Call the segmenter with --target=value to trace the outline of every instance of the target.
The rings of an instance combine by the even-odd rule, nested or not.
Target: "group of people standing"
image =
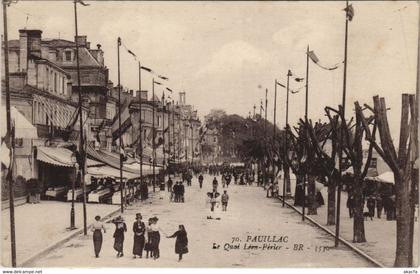
[[[143,254],[143,251],[146,251],[146,258],[152,258],[156,260],[160,257],[160,251],[159,247],[162,229],[157,224],[159,218],[153,217],[148,219],[148,225],[146,226],[142,219],[142,215],[137,212],[132,230],[134,234],[133,243],[133,258],[142,258]],[[114,241],[113,247],[117,253],[117,258],[124,257],[124,246],[125,234],[127,231],[127,226],[121,216],[119,216],[110,221],[115,225],[115,230],[113,235]],[[184,225],[179,225],[179,229],[177,231],[166,238],[176,238],[175,249],[175,253],[179,255],[179,261],[182,261],[182,255],[188,253],[188,240],[186,231]],[[106,233],[105,225],[100,220],[100,216],[96,216],[95,221],[92,227],[95,257],[98,258],[101,250],[103,239],[102,231]]]
[[[365,204],[368,210],[368,214],[370,218],[375,217],[375,208],[376,210],[376,217],[381,220],[382,212],[383,210],[386,216],[386,220],[395,220],[396,218],[395,195],[377,195],[369,195],[363,202],[364,206]],[[347,206],[349,210],[349,216],[351,219],[354,215],[355,205],[355,200],[353,195],[349,193],[347,202]]]
[[[180,202],[184,203],[185,201],[185,187],[181,181],[177,181],[173,187],[169,187],[172,186],[172,181],[170,177],[168,180],[168,190],[171,194],[170,200],[178,203]],[[170,180],[171,183],[169,183]]]

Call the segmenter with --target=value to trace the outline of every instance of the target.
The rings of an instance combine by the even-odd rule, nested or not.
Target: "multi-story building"
[[[53,53],[44,49],[41,38],[42,30],[19,30],[19,40],[8,40],[9,72],[11,105],[17,109],[24,117],[36,127],[38,132],[38,139],[21,139],[16,141],[14,177],[21,176],[26,179],[35,178],[43,182],[45,188],[60,183],[68,183],[74,180],[74,168],[71,162],[60,162],[60,156],[62,152],[62,147],[72,146],[71,141],[77,139],[79,126],[77,117],[78,105],[71,100],[72,92],[72,83],[71,74],[54,62]],[[88,108],[84,107],[82,112],[85,120],[87,118]],[[4,103],[4,74],[2,74],[2,94]],[[4,44],[3,46],[2,62],[4,68]],[[87,127],[85,132],[90,133]],[[59,160],[54,162],[54,158]]]

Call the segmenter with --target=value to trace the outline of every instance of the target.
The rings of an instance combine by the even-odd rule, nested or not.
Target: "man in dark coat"
[[[169,177],[169,178],[167,182],[167,189],[169,193],[170,191],[171,193],[172,189],[173,182],[170,176]]]
[[[184,196],[185,192],[185,188],[183,184],[182,183],[181,181],[180,183],[179,190],[180,194],[179,192],[180,198],[180,200],[183,204],[185,201]]]
[[[375,200],[373,196],[369,196],[367,200],[367,206],[369,213],[370,217],[374,217],[375,209]]]
[[[203,180],[204,179],[202,174],[200,174],[198,178],[200,189],[202,188]]]

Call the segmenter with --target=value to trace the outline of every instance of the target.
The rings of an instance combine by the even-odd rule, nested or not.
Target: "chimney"
[[[85,35],[80,35],[76,37],[75,38],[75,42],[77,39],[78,46],[81,47],[87,47],[87,36]]]
[[[179,92],[180,104],[181,105],[185,105],[186,101],[186,93],[184,92]]]
[[[142,102],[143,100],[146,101],[148,100],[148,92],[147,90],[142,90],[140,93]]]
[[[28,59],[28,55],[33,55],[41,58],[41,38],[42,30],[32,30],[20,29],[19,32],[19,43],[20,51],[19,55],[20,71],[27,71]]]

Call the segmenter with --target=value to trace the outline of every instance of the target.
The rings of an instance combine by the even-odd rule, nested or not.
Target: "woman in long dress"
[[[160,257],[159,243],[160,243],[160,233],[161,229],[160,228],[157,224],[158,218],[156,217],[152,217],[154,218],[151,218],[152,223],[151,224],[149,227],[149,234],[148,234],[150,239],[149,240],[152,252],[152,255],[154,259],[156,259]]]
[[[142,220],[142,216],[139,212],[136,215],[136,220],[133,225],[134,238],[133,251],[133,256],[135,259],[138,255],[141,259],[145,243],[145,232],[146,230],[144,222],[140,221]]]
[[[101,219],[100,216],[95,216],[95,221],[92,227],[93,237],[94,248],[95,256],[97,259],[99,256],[99,254],[101,250],[103,240],[102,233],[102,229],[106,234],[106,230],[104,224],[99,220]]]
[[[122,217],[120,216],[117,217],[117,218],[112,221],[116,226],[116,227],[115,231],[113,235],[114,239],[114,248],[117,252],[117,257],[121,257],[124,255],[123,252],[124,234],[127,230],[127,227]]]
[[[177,231],[172,235],[167,237],[168,238],[175,238],[176,236],[175,249],[175,253],[179,255],[179,260],[177,261],[181,261],[182,259],[183,254],[189,253],[188,252],[188,242],[187,233],[185,229],[184,225],[179,225],[179,230]]]

